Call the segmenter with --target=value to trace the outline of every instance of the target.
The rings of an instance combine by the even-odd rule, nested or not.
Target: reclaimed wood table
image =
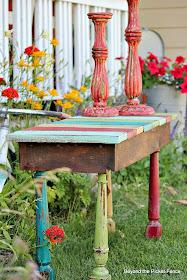
[[[43,231],[47,229],[49,223],[48,214],[48,208],[46,184],[44,177],[45,171],[52,170],[58,168],[67,167],[71,168],[72,172],[93,173],[98,173],[98,193],[97,197],[94,254],[96,266],[90,279],[111,279],[109,272],[105,267],[108,256],[108,238],[107,215],[107,189],[106,170],[118,171],[132,164],[151,154],[150,163],[149,209],[148,212],[148,217],[150,221],[147,226],[146,233],[146,237],[157,237],[161,236],[161,224],[158,222],[160,214],[159,203],[159,182],[158,159],[158,151],[170,142],[170,122],[178,116],[175,114],[155,114],[150,116],[140,117],[133,116],[127,117],[123,116],[104,118],[80,117],[76,117],[51,124],[42,125],[15,132],[8,136],[8,140],[19,142],[20,168],[23,170],[36,171],[37,193],[36,226],[37,235],[36,240],[36,246],[44,245],[48,242],[44,240]],[[37,248],[37,261],[39,265],[40,272],[49,279],[55,279],[54,271],[50,266],[50,252],[47,246]]]

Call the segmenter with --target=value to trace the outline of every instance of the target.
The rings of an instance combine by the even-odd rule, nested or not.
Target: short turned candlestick
[[[92,107],[86,108],[82,110],[82,115],[89,117],[109,117],[116,116],[119,114],[116,108],[107,107],[107,100],[109,96],[109,87],[107,75],[105,65],[106,60],[108,56],[108,49],[105,42],[106,32],[106,23],[109,21],[107,20],[112,18],[112,13],[89,13],[88,16],[93,21],[95,28],[95,41],[94,45],[92,49],[92,55],[95,62],[95,67],[92,80],[91,89],[91,95],[94,102]]]
[[[139,60],[138,51],[138,46],[141,40],[141,29],[139,25],[139,4],[140,0],[127,0],[128,4],[128,25],[125,32],[126,40],[128,43],[129,48],[129,52],[127,61],[127,65],[125,77],[125,92],[128,98],[127,105],[122,106],[119,112],[120,115],[145,115],[154,114],[153,108],[143,105],[139,105],[140,102],[138,98],[141,94],[142,88],[142,78]]]

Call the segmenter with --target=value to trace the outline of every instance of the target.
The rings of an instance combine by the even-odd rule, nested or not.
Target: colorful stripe
[[[8,140],[20,142],[42,142],[71,143],[95,143],[116,144],[120,143],[125,140],[133,137],[139,134],[150,130],[157,126],[160,126],[176,118],[178,116],[174,113],[173,115],[164,113],[158,114],[158,113],[151,116],[146,116],[140,117],[132,116],[123,117],[123,116],[107,118],[93,118],[83,117],[79,116],[68,119],[50,124],[45,124],[23,130],[24,131],[18,131],[8,136]]]

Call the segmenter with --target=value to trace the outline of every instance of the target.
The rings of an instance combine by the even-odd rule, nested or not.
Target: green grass
[[[185,198],[185,186],[179,187],[176,197],[163,188],[161,188],[160,205],[161,203],[161,215],[160,222],[163,228],[161,238],[156,240],[155,239],[149,240],[145,238],[145,227],[148,222],[147,214],[148,192],[148,186],[133,186],[119,189],[115,187],[113,192],[114,208],[114,219],[116,222],[116,233],[109,233],[109,256],[107,264],[107,268],[110,272],[113,279],[117,280],[126,279],[179,279],[183,280],[187,279],[186,266],[186,229],[186,218],[187,210],[185,205],[181,205],[174,203],[175,200]],[[75,217],[65,223],[59,219],[54,222],[57,224],[63,226],[66,234],[66,238],[63,245],[59,245],[53,253],[51,266],[55,268],[57,280],[86,280],[91,276],[92,270],[95,266],[93,255],[94,227],[95,217],[94,210],[90,212],[85,218]],[[123,273],[124,269],[133,270],[145,270],[157,269],[162,270],[166,269],[175,270],[180,270],[181,274],[134,274],[132,275]]]

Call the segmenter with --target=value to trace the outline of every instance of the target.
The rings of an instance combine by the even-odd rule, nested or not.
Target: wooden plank
[[[88,125],[66,124],[52,125],[54,124],[46,124],[37,126],[35,127],[37,128],[45,127],[54,128],[52,127],[56,128],[60,127],[75,128],[107,128],[116,129],[118,128],[128,130],[135,130],[136,132],[136,134],[142,133],[144,130],[143,126],[123,126],[123,127],[120,125],[90,125],[92,124]],[[26,130],[31,130],[34,128],[29,128]]]
[[[125,123],[121,122],[99,122],[99,121],[97,122],[91,122],[92,124],[99,125],[105,125],[107,123],[107,125],[118,125],[125,126],[123,125],[130,126],[131,126],[131,128],[134,126],[143,126],[145,132],[146,131],[147,131],[153,128],[153,123],[139,122],[123,122]],[[89,122],[77,121],[73,121],[72,119],[71,124],[87,124],[87,125],[91,123]],[[67,120],[66,122],[65,120],[64,123],[68,124]]]
[[[119,170],[136,162],[144,157],[149,155],[154,152],[168,144],[169,144],[170,140],[170,127],[169,123],[166,123],[165,125],[157,127],[150,131],[141,134],[128,140],[116,145],[115,154],[115,170],[113,171],[119,171]]]
[[[150,131],[141,134],[115,145],[107,144],[109,145],[101,144],[82,144],[78,143],[74,144],[56,143],[19,143],[20,159],[20,166],[21,170],[45,171],[63,167],[68,167],[72,169],[72,172],[99,173],[105,173],[107,168],[116,171],[117,171],[135,162],[168,144],[170,140],[170,132],[169,123],[162,126],[157,127]]]
[[[91,128],[73,127],[49,127],[45,126],[47,127],[35,127],[25,130],[34,131],[38,131],[36,130],[43,131],[70,131],[100,131],[104,132],[108,131],[112,132],[110,131],[126,132],[128,136],[127,138],[129,139],[129,138],[133,137],[138,134],[137,133],[136,129],[132,129],[118,128]]]
[[[106,166],[113,171],[114,167],[114,145],[88,144],[72,144],[40,143],[20,143],[19,146],[20,169],[23,170],[45,171],[63,167],[70,167],[72,170],[72,172],[76,172],[93,173],[96,171],[98,173],[106,173]]]
[[[81,135],[76,134],[76,132],[72,132],[69,135],[69,131],[66,135],[65,130],[63,133],[58,131],[54,133],[54,132],[42,132],[36,133],[39,131],[35,131],[35,132],[31,134],[30,132],[22,131],[23,133],[17,131],[7,137],[8,141],[23,142],[32,142],[32,143],[36,142],[43,143],[41,142],[52,143],[97,143],[114,144],[119,143],[127,139],[127,133],[121,133],[121,134],[116,132],[115,134],[111,135],[113,133],[107,132],[106,131],[104,136],[103,133],[99,132],[95,132],[93,133],[89,132],[85,133],[81,132]]]

